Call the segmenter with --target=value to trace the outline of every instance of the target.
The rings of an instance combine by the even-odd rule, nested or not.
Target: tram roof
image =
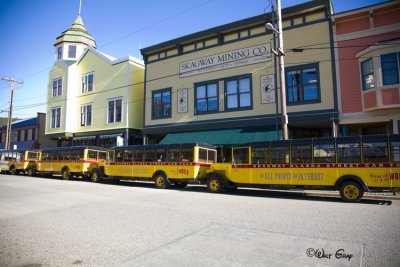
[[[154,149],[158,149],[177,148],[189,148],[197,146],[212,149],[216,149],[216,147],[212,145],[211,144],[198,142],[199,143],[191,143],[171,144],[157,144],[139,145],[123,146],[113,147],[109,149],[111,150],[115,150],[134,149],[150,149],[148,150]]]
[[[85,149],[91,149],[96,150],[107,151],[107,149],[103,147],[91,146],[69,146],[67,147],[57,147],[47,148],[43,148],[40,150],[45,152],[54,151],[79,151]]]

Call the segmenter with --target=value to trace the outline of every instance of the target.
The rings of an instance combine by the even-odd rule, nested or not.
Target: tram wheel
[[[340,195],[343,201],[348,202],[359,202],[363,196],[364,192],[363,188],[361,187],[359,183],[353,181],[350,181],[343,183],[341,187],[340,188]]]
[[[27,175],[33,177],[35,175],[35,171],[33,167],[28,167],[26,171]]]
[[[91,181],[95,183],[103,181],[102,180],[102,176],[99,170],[98,169],[94,169],[91,173],[90,180],[91,178]]]
[[[223,189],[224,187],[221,178],[217,177],[219,176],[212,175],[207,181],[207,188],[209,192],[216,193],[220,193]]]
[[[16,169],[14,165],[13,164],[10,168],[10,174],[12,175],[16,175],[17,173]]]
[[[61,172],[62,176],[62,177],[64,180],[68,180],[72,178],[71,174],[68,168],[69,167],[64,167]]]
[[[165,189],[169,187],[170,185],[170,184],[165,174],[161,173],[157,173],[154,177],[155,187],[159,189]]]

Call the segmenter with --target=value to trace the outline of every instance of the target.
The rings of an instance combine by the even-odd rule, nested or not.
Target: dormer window
[[[62,58],[62,51],[63,47],[61,46],[57,48],[57,60],[61,60]]]
[[[68,58],[72,58],[75,59],[76,57],[76,46],[74,45],[69,45],[68,52]]]

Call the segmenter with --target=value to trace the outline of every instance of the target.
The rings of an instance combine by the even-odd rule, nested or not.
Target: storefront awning
[[[251,127],[247,128],[242,128],[222,130],[207,131],[187,132],[177,133],[173,133],[166,135],[160,144],[168,144],[185,143],[202,142],[211,144],[217,146],[221,146],[238,144],[250,142],[276,140],[277,138],[275,127]],[[281,134],[279,130],[279,135]]]

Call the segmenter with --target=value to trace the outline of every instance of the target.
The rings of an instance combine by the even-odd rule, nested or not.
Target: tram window
[[[336,157],[335,148],[334,144],[317,144],[319,145],[314,145],[314,163],[335,163],[336,161]]]
[[[291,162],[294,163],[311,163],[312,161],[312,146],[310,145],[292,145],[292,154]]]
[[[114,151],[109,151],[108,153],[107,151],[108,161],[113,162],[114,162]]]
[[[252,150],[252,163],[255,164],[266,164],[270,163],[269,147],[253,147]]]
[[[168,149],[168,156],[167,161],[172,162],[177,162],[181,161],[181,157],[179,148],[171,148],[173,149]]]
[[[90,159],[95,159],[96,161],[97,157],[97,151],[91,150],[87,150],[87,158]]]
[[[115,162],[123,162],[123,156],[124,152],[122,151],[116,151],[115,156]]]
[[[167,153],[167,152],[166,148],[159,148],[157,149],[156,150],[156,154],[157,152],[156,157],[158,162],[164,162],[166,161]]]
[[[208,163],[212,163],[216,162],[216,152],[212,150],[208,150]]]
[[[391,162],[400,162],[400,141],[392,141],[390,144],[391,158]]]
[[[347,144],[338,144],[337,147],[338,161],[339,163],[356,162],[361,162],[360,144],[358,143],[349,143]]]
[[[156,162],[158,158],[157,159],[157,155],[156,151],[149,149],[150,150],[145,150],[144,155],[144,161],[147,162]]]
[[[234,163],[237,164],[249,164],[249,149],[247,148],[235,148],[233,149],[233,153]]]
[[[70,160],[77,161],[75,160],[79,160],[79,154],[76,152],[72,151],[68,154],[70,155]]]
[[[193,157],[194,159],[193,152],[193,148],[183,148],[182,147],[181,152],[180,158],[182,162],[193,162]],[[199,157],[200,159],[200,156]]]
[[[42,153],[42,160],[50,160],[50,156],[49,153],[43,152]]]
[[[207,150],[202,148],[199,148],[198,151],[199,156],[197,157],[199,157],[198,160],[200,162],[207,162]]]
[[[388,160],[388,147],[386,142],[378,142],[372,143],[370,142],[366,143],[367,142],[363,143],[363,162],[387,162]]]
[[[143,150],[139,149],[141,150],[134,150],[134,161],[137,162],[142,162],[143,160]]]
[[[124,161],[127,162],[133,162],[134,156],[134,152],[131,150],[125,150],[124,153]]]
[[[275,146],[271,147],[271,163],[281,163],[286,164],[284,163],[289,163],[289,154],[290,150],[289,146]]]
[[[107,154],[105,151],[99,151],[98,154],[98,159],[101,160],[106,160]]]

